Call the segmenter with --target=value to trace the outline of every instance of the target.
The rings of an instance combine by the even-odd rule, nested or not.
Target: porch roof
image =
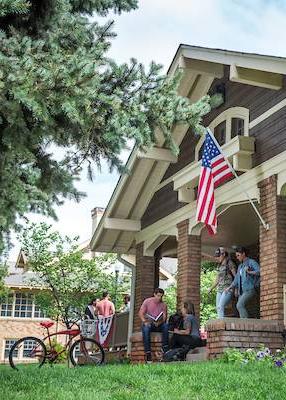
[[[121,175],[102,218],[92,237],[90,245],[92,251],[111,252],[122,254],[135,254],[136,234],[141,231],[141,219],[159,184],[170,164],[176,162],[176,158],[164,146],[164,139],[158,131],[156,146],[146,152],[142,152],[139,148],[134,147],[130,155],[126,165],[130,173]],[[223,77],[224,64],[230,66],[230,80],[243,83],[275,89],[279,89],[282,85],[283,74],[286,74],[286,58],[279,57],[199,47],[181,44],[176,53],[167,74],[171,77],[178,69],[182,70],[183,74],[178,91],[180,95],[188,97],[191,103],[195,102],[207,93],[214,79]],[[188,126],[176,126],[173,131],[173,137],[178,146],[188,130]]]

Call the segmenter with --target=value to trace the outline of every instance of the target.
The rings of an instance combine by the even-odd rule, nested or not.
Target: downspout
[[[130,303],[130,307],[128,325],[127,347],[127,354],[129,355],[131,352],[131,344],[130,339],[133,332],[134,309],[135,301],[135,288],[136,270],[136,266],[124,259],[119,255],[117,255],[117,259],[123,264],[130,268],[132,272],[131,279],[131,284]]]

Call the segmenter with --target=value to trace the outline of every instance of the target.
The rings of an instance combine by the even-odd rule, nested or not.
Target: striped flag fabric
[[[217,230],[217,219],[214,193],[214,189],[220,184],[234,175],[219,145],[210,130],[207,129],[204,145],[202,159],[202,164],[199,182],[197,200],[197,211],[196,218],[197,222],[204,222],[210,234],[216,234]]]

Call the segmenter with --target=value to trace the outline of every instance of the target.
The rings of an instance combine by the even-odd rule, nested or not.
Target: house
[[[92,251],[111,252],[135,256],[135,273],[131,305],[134,313],[132,332],[140,330],[138,315],[139,306],[145,298],[151,296],[159,281],[159,262],[162,257],[176,258],[178,263],[177,280],[177,304],[186,298],[193,301],[198,316],[200,300],[200,268],[202,257],[211,256],[215,248],[221,245],[230,249],[235,245],[244,245],[260,260],[261,269],[260,320],[213,320],[208,327],[208,345],[210,357],[214,357],[222,352],[225,347],[254,347],[262,341],[274,349],[283,345],[282,336],[284,313],[283,286],[286,282],[286,116],[286,89],[285,84],[286,58],[191,46],[182,44],[178,48],[168,72],[170,77],[179,69],[183,75],[177,92],[194,103],[206,94],[220,93],[223,98],[222,104],[203,118],[203,126],[209,126],[240,178],[241,186],[234,180],[225,183],[215,190],[218,221],[218,234],[210,236],[202,224],[196,223],[196,194],[200,171],[200,161],[203,139],[190,130],[188,125],[176,125],[171,133],[180,150],[177,158],[166,148],[163,136],[156,131],[157,144],[146,151],[134,148],[126,164],[130,172],[121,176],[102,218],[93,235],[91,242]],[[258,207],[263,218],[269,226],[268,230],[262,225],[250,205],[248,195]]]
[[[24,336],[35,336],[42,337],[44,332],[39,323],[47,319],[35,301],[36,288],[32,288],[28,281],[33,277],[33,272],[26,270],[26,257],[21,250],[16,263],[9,263],[8,268],[8,275],[5,279],[5,284],[11,291],[8,297],[0,302],[0,363],[8,362],[9,351],[15,341]],[[28,342],[23,346],[25,351],[25,345],[29,346]]]

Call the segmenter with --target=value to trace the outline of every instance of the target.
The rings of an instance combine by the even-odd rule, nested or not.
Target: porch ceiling
[[[202,251],[213,256],[214,252],[214,249],[220,246],[228,248],[235,246],[242,245],[246,247],[258,243],[259,239],[259,221],[253,209],[250,204],[244,204],[240,205],[235,205],[231,207],[221,215],[218,217],[218,233],[211,237],[205,229],[203,229],[202,234]]]

